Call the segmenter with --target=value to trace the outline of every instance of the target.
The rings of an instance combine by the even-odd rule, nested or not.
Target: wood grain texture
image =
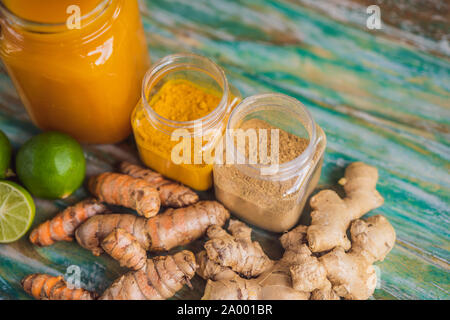
[[[385,261],[377,265],[381,281],[374,295],[375,299],[450,299],[450,233],[449,229],[450,211],[450,66],[448,44],[448,21],[438,18],[448,12],[448,5],[438,1],[421,11],[422,1],[413,1],[411,6],[395,6],[392,1],[377,1],[384,17],[384,9],[388,17],[380,31],[369,31],[365,27],[367,1],[209,0],[146,0],[141,7],[150,51],[153,61],[169,53],[193,51],[210,57],[226,69],[230,80],[246,96],[263,92],[281,92],[295,97],[304,103],[327,134],[328,142],[320,184],[320,189],[335,185],[349,162],[358,160],[377,166],[380,173],[379,190],[386,200],[384,205],[371,213],[386,215],[397,230],[398,242]],[[48,248],[33,247],[25,238],[11,245],[0,245],[0,299],[30,298],[20,289],[19,281],[24,275],[34,272],[63,273],[72,263],[81,267],[83,285],[100,292],[124,271],[107,256],[95,257],[74,243],[61,243]],[[6,73],[2,71],[0,75],[0,127],[11,139],[15,148],[39,131],[31,124]],[[137,160],[132,138],[121,144],[86,147],[89,175],[110,169],[118,159]],[[37,200],[36,225],[67,206],[86,196],[86,191],[81,189],[68,199],[54,202]],[[255,236],[272,258],[280,257],[281,250],[275,236],[257,229]],[[204,282],[196,276],[193,281],[194,291],[184,288],[174,298],[195,299],[201,298]],[[200,239],[187,248],[198,251],[203,243]],[[432,27],[427,25],[434,19],[440,20]],[[407,20],[412,27],[408,28],[400,22]],[[212,194],[204,193],[202,197],[211,198]],[[301,221],[308,221],[307,211]],[[398,13],[397,21],[392,10]]]

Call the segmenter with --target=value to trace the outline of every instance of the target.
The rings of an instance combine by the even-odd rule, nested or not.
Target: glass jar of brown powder
[[[305,204],[307,198],[317,185],[320,175],[326,143],[326,137],[322,129],[316,124],[308,111],[297,99],[281,94],[264,94],[246,98],[236,107],[230,116],[224,139],[224,153],[216,153],[216,163],[213,168],[215,193],[218,200],[237,216],[254,225],[270,231],[279,232],[289,230],[297,223]],[[278,144],[274,144],[278,149],[277,163],[272,162],[263,157],[263,151],[271,157],[273,149],[271,142],[272,132],[275,128],[278,133]],[[245,149],[236,142],[236,129],[242,129],[245,134]],[[250,135],[248,129],[255,129],[258,143],[250,147]],[[263,135],[261,129],[265,129],[267,134]]]

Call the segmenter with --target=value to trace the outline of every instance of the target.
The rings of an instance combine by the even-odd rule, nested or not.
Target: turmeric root
[[[30,274],[22,280],[22,286],[27,293],[31,295],[36,299],[45,300],[92,300],[96,298],[95,294],[81,288],[77,289],[72,289],[68,287],[62,276],[57,276],[57,277],[44,274]]]
[[[197,267],[194,254],[187,250],[168,256],[162,256],[147,260],[145,251],[134,237],[123,229],[117,228],[102,241],[103,248],[115,258],[120,261],[122,265],[135,269],[116,279],[113,283],[103,294],[99,299],[106,300],[160,300],[170,298],[185,284],[190,285],[190,280],[194,276]],[[24,290],[38,299],[64,300],[87,299],[93,299],[95,295],[83,289],[72,290],[68,288],[62,277],[53,277],[48,275],[41,274],[27,276],[22,282]]]
[[[73,206],[68,207],[53,218],[42,223],[31,232],[29,239],[33,244],[41,246],[48,246],[57,241],[72,241],[75,231],[78,226],[89,218],[97,214],[105,211],[106,207],[98,201],[93,199],[87,199]]]
[[[139,244],[134,236],[123,229],[117,228],[112,232],[102,241],[101,245],[104,250],[107,253],[116,260],[119,261],[120,265],[134,270],[138,270],[144,267],[146,263],[147,255],[145,249]]]
[[[195,271],[197,267],[194,254],[192,252],[184,250],[173,255],[156,257],[152,259],[146,259],[146,254],[144,249],[134,237],[123,229],[115,229],[112,233],[105,238],[102,243],[103,249],[121,262],[121,265],[132,267],[135,271],[131,271],[118,278],[103,294],[100,299],[105,300],[160,300],[170,298],[186,284],[190,285],[190,279],[195,275]]]
[[[258,242],[252,242],[251,237],[251,229],[243,223],[237,220],[230,220],[228,229],[231,233],[229,234],[219,226],[215,225],[208,228],[207,235],[211,239],[204,244],[208,258],[224,267],[228,267],[235,272],[247,278],[258,276],[272,265],[271,261],[264,252]]]
[[[116,280],[103,294],[100,299],[105,300],[157,300],[168,299],[181,289],[184,284],[190,284],[189,280],[195,275],[196,266],[195,257],[192,252],[184,250],[172,256],[162,256],[147,260],[144,267],[136,271],[130,271]]]
[[[307,238],[311,252],[323,252],[334,248],[340,246],[346,250],[350,248],[351,244],[346,235],[346,231],[352,221],[358,219],[366,213],[382,205],[384,200],[376,189],[376,185],[378,178],[378,172],[376,168],[360,162],[356,162],[351,164],[346,168],[345,175],[339,182],[343,186],[346,193],[346,198],[342,199],[333,190],[323,190],[316,195],[310,200],[310,204],[313,211],[311,214],[312,221],[307,232]]]
[[[128,175],[107,172],[94,177],[89,180],[89,189],[91,193],[101,200],[110,204],[124,206],[136,210],[138,214],[148,218],[156,215],[159,211],[161,202],[160,200],[158,191],[149,183],[142,179],[134,178]]]
[[[196,265],[195,257],[192,252],[184,250],[171,256],[162,256],[151,259],[145,260],[143,267],[138,270],[128,272],[113,282],[113,283],[103,294],[99,299],[106,300],[160,300],[170,298],[186,284],[190,285],[190,280],[195,275]],[[22,286],[27,293],[40,300],[92,300],[96,298],[95,294],[83,289],[70,289],[61,276],[55,277],[44,274],[32,274],[22,280]]]
[[[127,162],[122,162],[120,165],[120,171],[135,178],[139,178],[147,181],[152,186],[158,190],[160,197],[162,206],[178,208],[190,205],[198,202],[199,198],[197,194],[189,188],[179,183],[167,179],[158,173]]]
[[[202,236],[206,231],[209,226],[214,225],[222,226],[229,217],[229,213],[220,203],[213,201],[201,201],[193,205],[187,207],[175,209],[168,209],[163,213],[149,219],[127,214],[110,214],[92,217],[80,226],[76,231],[76,238],[78,243],[85,248],[92,251],[94,255],[99,255],[104,251],[101,247],[101,243],[115,228],[121,228],[134,236],[142,247],[147,251],[166,251],[177,246],[186,244]]]

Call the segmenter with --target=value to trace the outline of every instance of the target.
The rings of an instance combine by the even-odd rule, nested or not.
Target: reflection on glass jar
[[[38,1],[20,0],[2,0],[0,4],[1,22],[0,55],[30,116],[35,124],[44,130],[54,130],[68,133],[82,142],[95,143],[112,143],[125,139],[131,133],[130,115],[139,98],[142,79],[150,63],[143,29],[140,18],[137,0],[42,0]],[[65,21],[71,16],[66,9],[72,5],[78,5],[81,11],[80,28],[69,29]]]
[[[214,159],[214,149],[224,130],[230,111],[239,99],[239,94],[230,87],[224,72],[221,68],[209,59],[193,54],[177,54],[165,57],[156,63],[149,71],[144,80],[141,99],[133,113],[132,118],[133,131],[141,159],[147,166],[170,178],[178,181],[197,190],[206,190],[212,187],[212,163]],[[189,145],[187,149],[174,152],[180,144],[181,140]],[[182,159],[173,159],[182,153]],[[177,135],[180,131],[185,135]]]
[[[279,232],[289,230],[298,222],[307,198],[316,186],[320,176],[326,142],[325,134],[319,126],[315,123],[307,109],[296,99],[280,94],[265,94],[247,98],[240,103],[230,115],[225,136],[225,150],[227,154],[223,161],[217,158],[214,167],[214,184],[216,197],[221,202],[234,214],[252,224],[270,231]],[[279,129],[279,144],[276,151],[279,151],[279,161],[275,167],[267,162],[263,164],[251,162],[248,158],[251,153],[243,153],[238,149],[233,130],[241,128],[245,130],[252,128],[257,129],[266,128]],[[232,163],[226,161],[226,157],[233,159]]]

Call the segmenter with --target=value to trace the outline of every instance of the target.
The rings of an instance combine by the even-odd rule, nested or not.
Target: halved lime
[[[8,243],[13,242],[21,238],[30,228],[33,222],[35,214],[35,207],[34,202],[30,194],[22,187],[10,181],[0,181],[0,243]]]
[[[10,162],[12,154],[12,149],[10,141],[9,141],[7,136],[0,130],[0,179],[3,179],[10,175],[9,170],[10,166]]]

